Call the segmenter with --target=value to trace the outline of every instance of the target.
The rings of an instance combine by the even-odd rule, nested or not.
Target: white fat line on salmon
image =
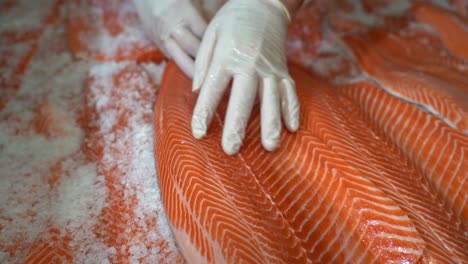
[[[390,214],[386,214],[382,212],[379,212],[374,209],[364,209],[358,211],[362,212],[367,211],[367,212],[371,212],[371,211],[378,215],[386,217],[391,216],[393,220],[397,219]],[[338,237],[337,235],[328,245],[326,251],[325,249],[319,257],[319,261],[328,250],[335,242]],[[331,224],[327,229],[317,241],[316,244],[317,244],[324,239],[325,233],[329,233],[328,232],[331,227]],[[354,205],[356,201],[362,201],[366,202],[369,201],[362,198],[355,198],[352,200],[352,204]],[[414,227],[407,230],[414,234],[417,235],[419,234]],[[408,219],[405,214],[404,216],[398,218],[405,218],[403,222],[411,223],[409,219]],[[341,234],[343,230],[346,227],[343,224],[341,228],[337,233]],[[361,221],[357,220],[353,230],[356,230],[357,227]],[[401,209],[397,206],[389,206],[393,209]],[[341,209],[339,212],[335,213],[335,216],[342,214]],[[348,243],[350,236],[346,236],[348,237],[344,240]],[[364,232],[361,232],[361,238],[366,232],[366,231],[362,231]],[[348,214],[348,216],[345,222],[347,222],[350,216],[350,214]],[[404,230],[402,229],[407,228],[409,227],[404,226],[405,227],[398,229],[400,230]],[[344,249],[344,245],[347,243],[343,243],[341,249]],[[369,242],[368,247],[370,247],[371,243],[370,244]],[[387,225],[393,225],[391,224],[387,223],[389,224]],[[371,203],[374,204],[376,203]],[[359,219],[361,218],[360,216]],[[375,220],[370,220],[373,221]],[[367,230],[368,226],[366,229]]]
[[[172,227],[174,235],[178,238],[177,243],[182,250],[181,250],[184,256],[184,258],[198,264],[209,263],[207,256],[201,254],[199,249],[196,244],[192,243],[189,233],[188,235],[184,230],[180,230]],[[225,259],[224,259],[219,246],[216,242],[213,242],[212,249],[213,249],[214,261],[217,263],[226,263]],[[201,241],[196,241],[199,242]]]
[[[423,250],[414,249],[403,247],[388,247],[380,249],[383,251],[394,252],[396,252],[406,254],[419,255],[423,253],[425,251]]]
[[[365,208],[360,210],[359,211],[359,215],[361,215],[365,213],[369,213],[375,215],[388,219],[392,220],[390,221],[401,223],[402,225],[406,225],[410,224],[413,225],[413,221],[408,218],[407,214],[399,215],[385,213],[372,208]],[[403,212],[404,212],[401,208],[400,210]]]
[[[344,249],[346,246],[348,241],[351,237],[352,232],[348,234],[343,241],[347,243],[344,243],[340,243],[342,244],[341,249]],[[391,224],[386,222],[375,220],[369,220],[372,221],[376,221],[380,223],[382,226],[385,222],[388,227],[390,225],[395,227],[395,224]],[[415,229],[410,227],[403,226],[399,228],[402,229],[408,229],[408,231],[416,231]],[[355,226],[354,229],[356,229],[356,226],[359,225],[359,221],[357,221]],[[357,243],[356,245],[353,249],[352,252],[354,252],[357,247]],[[365,233],[366,232],[363,232],[360,237],[363,237]],[[336,239],[335,237],[335,239],[329,244],[333,244]],[[347,222],[349,218],[349,214],[346,220]],[[342,232],[342,228],[341,230],[338,232]],[[347,262],[350,260],[348,259],[349,260],[345,262]],[[407,222],[406,220],[405,222]],[[332,260],[331,262],[333,262]]]
[[[379,208],[384,209],[386,210],[384,211],[400,211],[401,209],[399,206],[395,205],[387,205],[375,202],[369,199],[371,198],[367,196],[364,197],[357,197],[352,199],[352,204],[360,202],[364,203],[366,205],[372,205]],[[374,198],[373,196],[372,198]],[[377,198],[376,196],[375,198]],[[393,200],[392,201],[393,203]]]
[[[429,152],[428,159],[426,160],[424,168],[426,168],[427,174],[433,177],[432,180],[436,188],[441,188],[440,184],[445,174],[445,170],[442,172],[436,173],[437,168],[439,168],[448,148],[452,145],[452,142],[447,141],[443,146],[437,146],[437,149],[431,148],[431,152]],[[454,146],[450,156],[446,157],[450,160],[453,160],[453,156],[457,148],[458,143],[455,139],[453,143]],[[445,132],[445,128],[441,128],[441,131],[444,131],[443,135],[445,136],[451,131]],[[457,171],[452,173],[452,177],[456,176]],[[451,162],[444,163],[446,166],[451,164]]]
[[[249,172],[251,176],[254,180],[255,184],[265,197],[272,205],[276,207],[276,203],[275,203],[270,195],[264,188],[257,178],[255,174],[252,169],[245,160],[241,153],[238,153],[237,156],[241,161]],[[284,215],[282,211],[276,208],[275,207],[278,216],[284,221],[282,222],[287,224],[289,232],[293,235],[296,241],[305,241],[299,237],[298,237],[294,229],[287,219]],[[308,257],[307,250],[303,247],[301,242],[299,246],[301,253],[307,257],[307,263],[312,263],[312,260]],[[220,123],[221,128],[224,128],[224,125],[220,116],[217,111],[212,118]],[[252,236],[258,245],[261,245],[261,243],[256,236]],[[261,252],[266,256],[270,255],[264,251],[263,247],[260,247]]]
[[[416,231],[414,227],[412,226],[408,226],[398,225],[379,220],[371,220],[366,222],[369,223],[367,224],[374,226],[384,226],[403,231],[414,232]]]
[[[52,251],[50,247],[44,246],[40,251],[36,253],[34,257],[31,259],[29,259],[27,260],[32,262],[30,263],[37,263],[42,264],[40,263],[45,263],[44,260],[46,260],[53,259],[56,252]]]
[[[385,214],[372,209],[361,209],[359,213],[359,218],[356,222],[354,229],[355,230],[361,221],[360,218],[361,220],[362,213],[366,213],[368,212],[388,219],[389,217],[393,222],[397,221],[402,223],[400,224],[406,227],[408,224],[412,224],[412,221],[406,216],[408,215],[401,216],[397,218],[389,214]],[[353,232],[351,232],[345,237],[343,245],[347,243],[351,237],[351,236]],[[360,232],[361,233],[361,237],[365,234],[369,226],[367,224],[366,227],[364,231]],[[413,225],[412,231],[414,231],[413,233],[419,234]],[[346,221],[348,221],[350,215],[348,214]],[[340,232],[341,232],[343,228],[339,231]]]
[[[360,183],[359,181],[351,181],[350,179],[344,178],[340,178],[339,187],[340,188],[342,188],[342,183],[347,183],[352,185],[356,185],[362,188],[367,189],[367,191],[374,190],[378,193],[380,194],[380,190],[378,188]],[[389,202],[393,201],[389,198],[385,197],[380,197],[377,195],[373,195],[372,198],[375,199],[380,200],[380,202]],[[353,188],[353,192],[367,197],[370,195],[368,192],[364,192],[360,190]],[[322,197],[326,196],[326,195],[330,190],[331,184],[329,184],[322,194]],[[313,215],[318,208],[317,206],[309,215],[310,216],[303,221],[306,222],[311,219],[310,218],[312,214]],[[334,176],[336,177],[336,170],[337,169],[333,168],[331,170]],[[336,191],[332,198],[333,202],[336,198],[336,195],[339,193],[337,192]],[[323,180],[322,180],[317,184],[319,185],[323,184]],[[330,206],[325,210],[329,211],[331,210],[331,206]],[[317,175],[317,173],[315,173],[313,179],[314,177],[314,182]],[[351,177],[356,178],[359,180],[361,179],[359,177],[355,177],[351,175]],[[318,194],[319,193],[315,191],[314,196]],[[326,198],[323,198],[319,201],[321,202]],[[347,175],[349,177],[348,173],[341,172]],[[326,164],[326,169],[328,172],[328,167]],[[312,231],[311,232],[315,231],[315,226]],[[318,223],[322,221],[324,219],[321,219]],[[309,232],[308,236],[311,234]],[[348,192],[349,188],[347,191]]]
[[[371,220],[367,222],[369,225],[378,226],[384,226],[389,227],[393,229],[410,232],[414,234],[419,234],[417,230],[414,227],[402,226],[397,225],[382,221],[378,220]],[[365,230],[361,233],[361,238],[365,235],[369,226],[366,226]],[[350,233],[346,236],[345,241],[348,241],[350,238],[352,233]],[[354,252],[357,248],[357,244],[351,252],[354,254]],[[349,260],[350,262],[349,257],[345,262],[346,264]],[[344,242],[342,247],[343,249],[345,245]],[[356,224],[355,229],[357,226]],[[368,243],[371,244],[373,243]]]
[[[386,214],[386,213],[375,210],[376,209],[365,208],[358,211],[359,217],[357,221],[356,220],[356,224],[355,228],[358,226],[361,221],[361,217],[363,213],[371,213],[378,216],[388,219],[392,222],[397,222],[401,223],[400,230],[406,229],[407,228],[413,232],[414,233],[419,234],[413,225],[413,223],[408,217],[406,214],[401,216],[397,216],[390,214]],[[375,220],[371,220],[369,221],[365,221],[368,223],[372,221],[377,221],[381,224],[386,223],[389,225],[396,225],[387,222]],[[349,239],[351,234],[350,232],[344,241],[347,242]],[[344,226],[337,232],[340,233],[344,230]],[[348,221],[351,214],[348,214],[346,221]],[[376,224],[374,223],[372,224],[369,225],[375,226]],[[409,228],[408,225],[412,225]]]
[[[276,205],[269,194],[263,190],[263,188],[250,167],[241,155],[242,154],[238,154],[238,156],[249,172],[251,176],[254,180],[256,185],[260,187],[265,197],[269,200],[272,205]],[[248,228],[248,231],[251,235],[252,240],[254,240],[258,250],[260,251],[263,256],[269,256],[273,258],[275,257],[264,250],[267,250],[261,246],[263,244],[255,233],[252,229]],[[298,241],[303,241],[297,237],[293,229],[290,224],[285,218],[281,211],[280,212],[277,208],[276,211],[282,220],[287,223],[288,229],[294,236]],[[236,211],[237,215],[245,225],[246,227],[250,226],[248,222],[245,218],[247,218],[243,214],[233,207],[232,209]],[[217,112],[212,119],[215,119],[223,126],[222,120]],[[307,255],[306,250],[301,247],[302,254]],[[231,196],[225,196],[229,198],[229,202],[233,203]],[[214,164],[210,164],[211,167]]]
[[[413,133],[421,131],[420,130],[415,128],[418,126],[411,126],[410,129],[404,138],[402,145],[404,149],[406,149],[410,148],[410,147],[407,145],[411,143],[409,141],[413,134]],[[424,125],[423,127],[426,128],[428,125],[430,120],[429,118],[425,118]],[[412,152],[408,155],[414,155],[414,153],[413,153],[416,148],[412,148],[413,149],[409,151]],[[402,136],[403,132],[399,135]],[[399,142],[401,142],[399,137]],[[432,131],[431,131],[432,133],[434,132]],[[418,116],[419,118],[419,113]],[[405,126],[406,128],[406,123]]]
[[[458,187],[458,189],[453,196],[452,200],[450,201],[449,202],[453,204],[455,203],[455,201],[458,197],[460,193],[464,188],[463,189],[464,184],[459,184]],[[465,159],[464,157],[464,153],[462,150],[462,156],[460,159],[462,162],[459,162],[459,163],[456,169],[456,172],[458,172],[462,163]],[[453,181],[455,178],[456,177],[452,177],[450,181],[447,185],[448,186],[452,186]],[[468,196],[466,195],[465,194],[464,204],[466,204],[468,199]],[[458,215],[458,217],[460,217],[461,211],[460,211]]]
[[[456,169],[450,171],[452,171],[452,172],[450,176],[450,183],[455,179],[460,169],[460,168],[464,161],[463,157],[464,152],[464,148],[463,150],[462,148],[459,154],[463,156],[459,158],[459,162],[456,162],[456,160],[454,160],[454,156],[459,148],[455,147],[454,147],[450,153],[447,158],[456,164]],[[449,146],[450,142],[446,142],[448,143],[444,145],[443,150],[438,150],[441,152],[438,158],[436,162],[436,164],[440,164],[442,160],[443,156],[441,155],[442,153],[446,153],[446,150]],[[445,162],[447,163],[443,164],[444,167],[442,172],[438,173],[440,175],[446,175],[446,173],[449,168],[453,163],[449,162]],[[440,178],[435,181],[436,186],[441,186],[443,178],[439,176],[439,177]],[[434,166],[430,173],[433,174],[436,169],[436,166]],[[456,140],[453,144],[457,147],[458,143]],[[459,185],[461,186],[465,185],[463,183]],[[467,175],[465,172],[465,180]],[[451,186],[453,185],[447,184],[447,186]],[[452,198],[457,198],[453,196]]]
[[[416,243],[425,243],[425,241],[424,240],[417,237],[415,238],[416,237],[405,236],[388,233],[382,232],[383,233],[379,233],[375,234],[375,237],[384,238],[395,240],[406,241]]]
[[[389,88],[378,80],[369,75],[364,71],[361,76],[363,81],[364,80],[372,83],[378,87],[382,90],[394,97],[402,101],[414,106],[419,109],[425,112],[434,116],[445,123],[450,127],[458,131],[456,125],[436,111],[434,108],[425,104],[413,101],[410,99],[405,97]],[[464,134],[468,134],[467,130],[463,131]]]
[[[311,231],[308,232],[306,241],[307,240],[308,240],[312,234],[319,225],[324,219],[326,215],[330,215],[329,214],[325,214],[319,219],[321,220],[317,221],[314,227]],[[353,182],[348,179],[342,178],[340,178],[339,186],[338,189],[341,189],[344,182],[348,182],[349,184],[353,184]],[[322,236],[317,240],[316,241],[314,245],[315,247],[322,240],[331,227],[330,225],[325,232],[323,232]],[[343,205],[340,210],[336,212],[333,213],[333,216],[336,217],[346,212],[341,211],[344,207]],[[352,203],[354,205],[356,199],[364,201],[368,201],[367,199],[365,200],[362,198],[353,198]],[[341,233],[345,227],[347,225],[343,224],[340,229],[341,230],[336,233]],[[349,195],[350,188],[347,188],[345,195],[346,198]],[[353,191],[356,191],[362,195],[368,195],[363,193],[359,190],[354,189]],[[402,216],[398,218],[406,217],[405,222],[407,222],[410,220],[405,215]],[[332,206],[328,206],[327,211],[328,212],[332,211]],[[333,195],[332,201],[334,201],[338,192],[335,192],[334,197]],[[388,214],[380,213],[381,216],[385,216],[388,217],[389,215]],[[377,213],[378,212],[373,209],[368,209],[366,210],[372,211]],[[348,214],[347,218],[345,222],[348,220],[351,214]],[[360,212],[363,212],[367,209],[362,209],[364,210],[360,210]],[[393,220],[397,219],[395,215]],[[378,197],[372,196],[373,198],[377,198]],[[386,198],[390,201],[392,199]],[[328,193],[328,190],[324,193]],[[326,198],[324,198],[320,201],[322,201]],[[343,201],[343,202],[347,199],[345,198]],[[352,209],[355,206],[351,206]],[[333,171],[335,169],[332,169],[332,173]],[[357,223],[360,221],[359,219]],[[316,210],[315,208],[314,211]]]
[[[197,226],[200,230],[202,234],[201,235],[212,245],[218,244],[216,242],[210,234],[210,232],[206,229],[204,225],[202,225],[200,220],[201,214],[195,214],[187,198],[179,181],[174,177],[171,179],[174,184],[174,186],[176,193],[183,205],[187,209],[187,214],[191,215],[193,220],[191,222]],[[176,226],[171,224],[172,229],[175,234],[184,234],[191,237],[185,233],[186,230],[182,231],[178,230],[183,228],[184,223],[180,223]],[[179,237],[176,241],[179,246],[183,248],[184,247],[180,243]],[[188,240],[192,245],[192,239],[189,238]],[[199,240],[194,242],[200,242]],[[206,255],[202,257],[207,257]],[[173,218],[172,223],[174,219]]]
[[[448,239],[446,232],[442,230],[436,230],[430,225],[425,222],[424,221],[425,217],[428,217],[428,215],[421,216],[417,214],[412,214],[412,217],[416,217],[415,218],[420,220],[419,223],[423,225],[429,231],[431,231],[425,236],[429,236],[425,241],[428,239],[432,239],[436,241],[441,245],[442,245],[447,252],[453,252],[453,248],[457,248],[457,245],[453,244],[446,240]],[[437,218],[430,217],[431,221],[434,222],[439,222]],[[348,240],[352,233],[350,233],[347,237],[346,241]],[[357,248],[357,243],[354,248],[353,253]],[[443,226],[445,224],[440,222],[439,225]],[[411,206],[416,206],[413,204],[411,204]],[[419,231],[419,228],[415,229]]]
[[[438,225],[442,226],[446,223],[440,222],[437,218],[431,217],[430,216],[426,214],[422,216],[416,214],[412,214],[412,217],[418,219],[421,225],[429,231],[431,232],[427,234],[426,233],[427,239],[432,239],[436,240],[439,244],[443,246],[445,250],[449,251],[447,252],[452,252],[454,247],[455,248],[460,248],[459,246],[449,241],[449,236],[444,230],[436,229],[429,224],[423,221],[429,219],[434,223],[438,223]],[[456,225],[462,225],[461,221],[457,221]],[[468,234],[461,235],[460,233],[460,237],[467,237]],[[460,249],[460,251],[464,251],[462,250]],[[420,229],[421,227],[417,228]]]

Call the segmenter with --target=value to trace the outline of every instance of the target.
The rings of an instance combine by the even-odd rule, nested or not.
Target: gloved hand
[[[283,120],[287,129],[293,132],[297,130],[299,125],[299,105],[295,89],[295,84],[288,73],[285,55],[285,46],[289,13],[282,3],[277,0],[230,0],[220,9],[207,28],[196,59],[193,86],[194,91],[201,89],[194,111],[192,122],[192,133],[197,138],[201,138],[206,135],[208,127],[230,80],[233,79],[233,83],[226,115],[222,139],[223,150],[228,154],[232,155],[238,152],[245,135],[245,131],[257,94],[259,95],[261,104],[261,131],[262,145],[268,150],[273,150],[278,147],[281,133]]]
[[[167,57],[173,59],[178,65],[188,76],[192,77],[194,68],[194,57],[196,56],[200,43],[202,37],[207,25],[200,13],[194,6],[191,0],[134,0],[140,19],[145,29],[152,39],[164,53]]]

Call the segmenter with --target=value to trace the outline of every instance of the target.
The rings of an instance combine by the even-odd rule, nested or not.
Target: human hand
[[[231,79],[233,79],[233,84],[226,115],[222,139],[222,146],[225,152],[231,155],[238,152],[245,135],[245,131],[257,94],[261,101],[261,131],[262,145],[268,150],[273,150],[278,147],[282,128],[282,120],[288,130],[293,132],[297,130],[299,125],[299,105],[295,89],[295,84],[288,73],[285,55],[285,46],[289,16],[288,12],[279,0],[231,0],[224,5],[210,23],[203,38],[195,63],[193,90],[200,92],[194,111],[192,122],[192,132],[196,138],[204,137],[218,105]]]
[[[139,15],[144,27],[152,41],[154,41],[162,51],[168,58],[173,59],[176,63],[189,77],[193,77],[194,65],[194,59],[197,53],[201,39],[207,26],[205,21],[198,10],[194,6],[190,0],[134,0]]]

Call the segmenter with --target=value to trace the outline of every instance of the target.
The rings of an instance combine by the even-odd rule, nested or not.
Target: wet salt
[[[47,226],[52,226],[58,230],[60,238],[66,237],[70,239],[68,243],[74,263],[111,263],[112,258],[120,252],[124,254],[130,253],[130,262],[139,262],[143,256],[149,264],[158,262],[162,252],[166,261],[179,256],[161,203],[154,160],[152,120],[143,118],[152,114],[153,101],[148,100],[141,106],[137,91],[129,91],[127,100],[121,100],[121,107],[134,109],[128,126],[117,134],[112,132],[119,109],[105,108],[110,102],[110,93],[114,88],[108,78],[127,64],[105,63],[98,65],[94,62],[75,59],[68,50],[65,33],[64,20],[55,25],[46,26],[42,29],[40,38],[36,41],[38,48],[21,81],[19,90],[9,95],[7,104],[0,111],[0,198],[0,263],[17,263],[23,261],[39,240],[53,241]],[[94,103],[99,110],[97,123],[106,147],[103,162],[109,165],[117,164],[124,173],[121,177],[125,197],[137,197],[134,207],[134,217],[127,228],[128,233],[139,233],[135,240],[118,248],[108,245],[94,233],[95,227],[103,210],[106,206],[109,192],[105,175],[99,175],[95,161],[90,161],[82,151],[82,145],[87,135],[81,126],[80,119],[84,108],[85,82],[88,74],[100,79],[105,86],[103,90],[88,92],[95,93],[97,99]],[[0,30],[37,28],[44,17],[50,10],[51,1],[22,1],[10,14],[0,16]],[[52,137],[37,133],[33,127],[33,121],[37,116],[35,108],[42,102],[47,102],[60,118],[54,121],[66,126],[65,134]],[[97,43],[97,48],[125,46],[126,41],[140,39],[144,32],[126,29],[120,38],[108,39],[104,36]],[[10,47],[0,41],[0,51],[7,47],[19,53],[8,54],[5,69],[10,71],[17,63],[15,54],[21,53],[29,44],[18,44]],[[144,64],[145,68],[155,83],[159,84],[166,64]],[[140,85],[143,80],[137,76],[132,76],[132,85]],[[168,246],[161,248],[155,245],[163,239]],[[54,180],[52,170],[58,166],[58,177]],[[113,150],[125,151],[125,155],[115,156]],[[148,224],[148,220],[155,221],[154,225]],[[17,241],[21,246],[15,249]],[[11,255],[7,249],[14,249]]]

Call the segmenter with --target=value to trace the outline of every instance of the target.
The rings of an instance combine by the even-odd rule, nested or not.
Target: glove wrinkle
[[[194,61],[201,38],[207,26],[200,13],[194,6],[192,0],[133,0],[141,21],[150,38],[161,50],[167,57],[173,59],[183,70],[191,78],[194,73]]]
[[[195,62],[194,90],[201,89],[194,112],[194,119],[204,122],[202,127],[208,127],[212,118],[198,119],[202,110],[211,113],[215,113],[221,96],[224,92],[229,81],[216,81],[227,77],[220,74],[220,68],[229,76],[233,77],[233,83],[223,128],[222,145],[225,152],[231,155],[238,152],[244,138],[245,132],[254,103],[257,96],[261,98],[261,131],[262,145],[268,150],[275,150],[279,145],[283,121],[288,130],[293,131],[297,130],[299,110],[294,83],[282,81],[291,79],[287,69],[285,51],[288,22],[288,14],[279,0],[232,0],[227,2],[215,16],[207,28],[205,35],[200,46],[200,50]],[[212,35],[216,35],[216,42],[213,41]],[[225,84],[221,88],[220,83]]]

